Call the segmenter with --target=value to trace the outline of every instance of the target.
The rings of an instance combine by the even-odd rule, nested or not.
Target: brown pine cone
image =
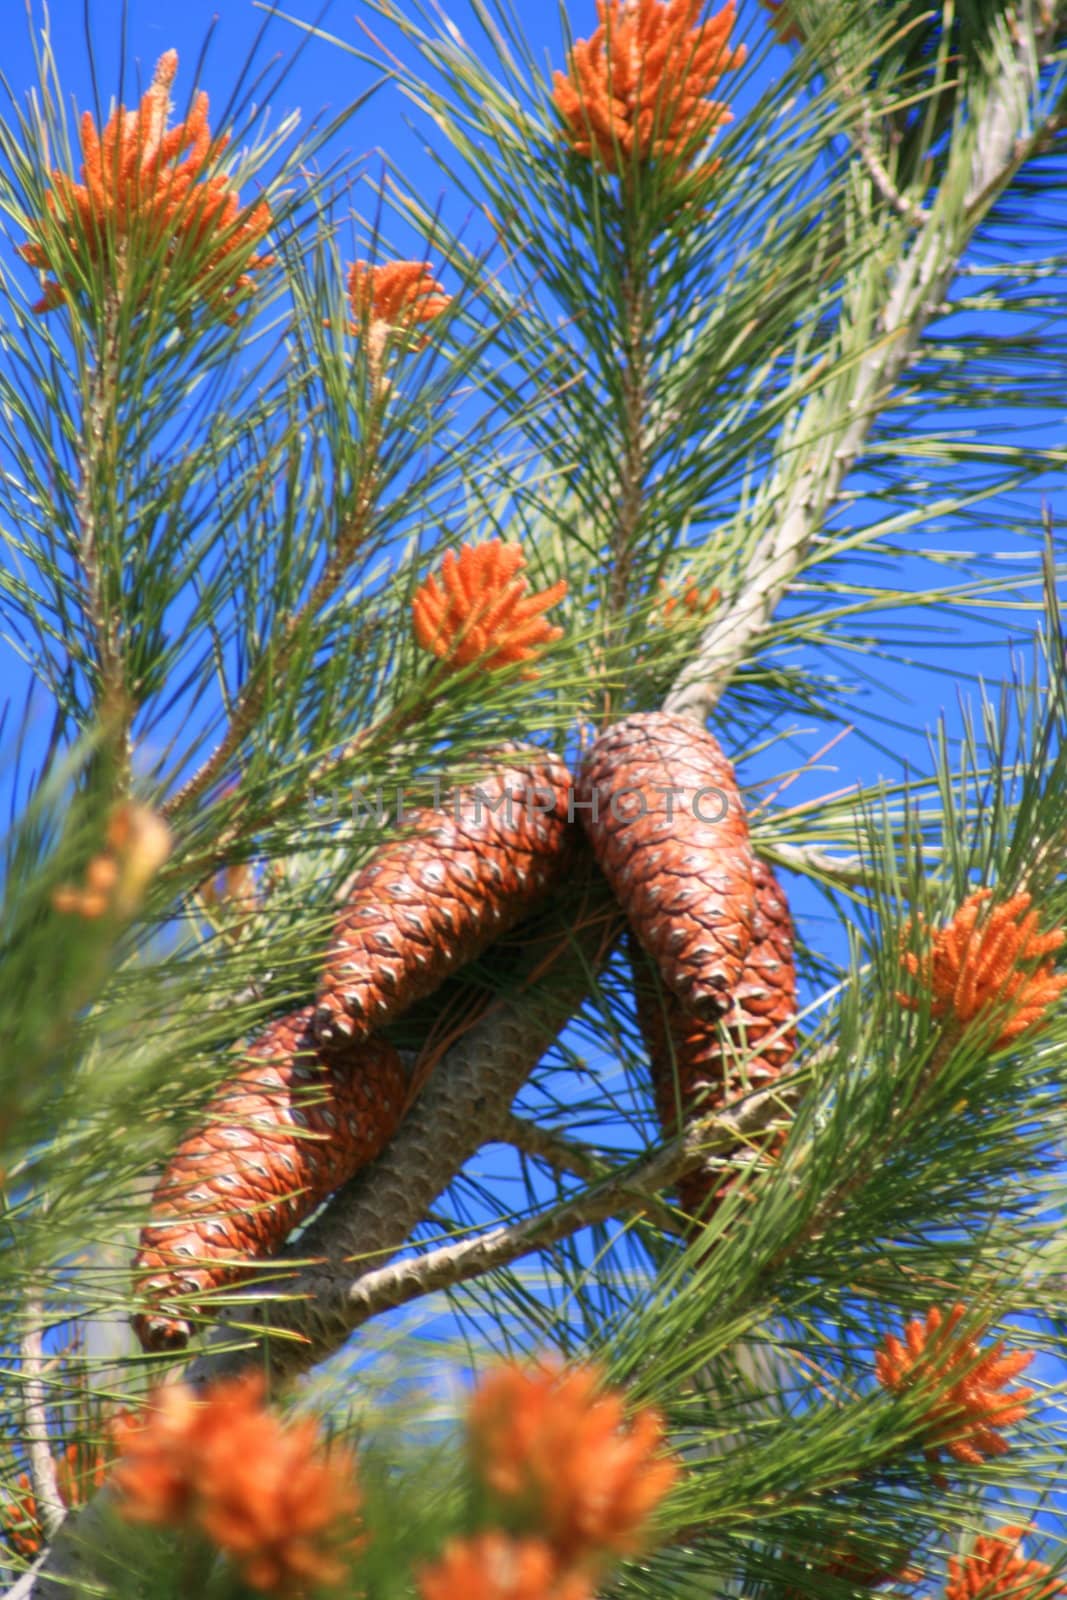
[[[664,713],[643,713],[627,717],[603,733],[589,750],[577,783],[577,806],[597,859],[643,948],[653,959],[664,982],[690,1015],[708,1019],[728,1010],[752,942],[754,909],[753,859],[744,808],[732,768],[714,737],[684,718]]]
[[[291,1229],[382,1150],[401,1121],[408,1089],[398,1051],[378,1037],[327,1054],[318,1048],[311,1029],[311,1006],[273,1023],[243,1055],[247,1065],[216,1092],[199,1127],[181,1142],[155,1190],[152,1221],[142,1230],[135,1265],[140,1293],[149,1296],[159,1309],[137,1315],[133,1326],[146,1351],[184,1347],[191,1329],[181,1310],[166,1310],[169,1295],[196,1295],[238,1282],[251,1274],[250,1262],[267,1259],[279,1250]]]
[[[382,846],[359,873],[328,950],[315,1016],[316,1033],[324,1042],[365,1037],[438,988],[444,978],[477,955],[529,911],[563,870],[571,824],[568,817],[573,782],[565,766],[551,755],[524,749],[496,759],[505,761],[470,789],[448,793],[440,810],[428,809],[415,814],[411,832]]]
[[[795,1049],[796,980],[792,924],[786,898],[769,865],[754,860],[755,905],[753,942],[733,992],[733,1004],[720,1023],[705,1023],[686,1015],[676,998],[657,984],[651,967],[632,935],[630,943],[639,1023],[649,1052],[656,1109],[665,1134],[674,1134],[692,1118],[721,1109],[740,1093],[767,1087],[788,1067]],[[737,1174],[711,1168],[688,1173],[677,1185],[682,1208],[691,1215],[707,1215],[712,1194],[721,1200],[737,1180]],[[781,1133],[772,1134],[764,1151],[776,1154],[783,1141]]]

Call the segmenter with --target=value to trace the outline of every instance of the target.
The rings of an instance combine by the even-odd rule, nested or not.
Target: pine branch
[[[909,199],[897,188],[876,147],[871,113],[868,108],[863,115],[860,129],[854,136],[854,145],[878,192],[897,213],[915,227],[925,226],[930,220],[930,211]]]
[[[278,1287],[295,1298],[266,1308],[249,1320],[256,1330],[265,1323],[302,1339],[275,1340],[270,1351],[277,1375],[305,1369],[345,1340],[362,1300],[350,1264],[341,1274],[335,1264],[354,1254],[365,1259],[397,1249],[469,1156],[505,1126],[513,1096],[549,1042],[581,1000],[581,991],[553,987],[553,995],[533,993],[494,1010],[449,1054],[389,1151],[376,1166],[339,1196],[301,1243],[303,1254],[322,1255],[324,1265],[304,1269]],[[738,597],[707,633],[696,661],[680,675],[665,708],[703,720],[769,621],[824,514],[861,451],[879,409],[917,347],[925,327],[940,308],[963,253],[982,217],[1013,173],[1041,60],[1033,38],[1020,36],[1014,52],[1014,71],[996,74],[974,144],[967,203],[958,221],[938,201],[905,257],[881,315],[881,339],[856,366],[849,393],[836,418],[820,420],[814,430],[814,459],[799,476],[779,528],[760,543]],[[246,1364],[250,1351],[202,1355],[191,1371],[199,1381]],[[485,1240],[447,1249],[469,1252],[473,1263]],[[398,1271],[415,1271],[385,1268],[395,1289]],[[542,1218],[520,1226],[542,1226]]]
[[[48,1575],[52,1570],[53,1553],[57,1547],[52,1545],[38,1558],[34,1564],[8,1591],[5,1600],[31,1600],[48,1595],[70,1595],[70,1590],[64,1582],[54,1583],[49,1581]]]
[[[316,618],[333,597],[343,580],[364,533],[372,501],[371,487],[365,484],[355,511],[304,604],[290,616],[285,625],[281,642],[276,651],[269,648],[259,659],[246,682],[222,739],[201,766],[160,809],[165,816],[172,817],[185,810],[223,775],[229,761],[255,726],[271,692],[283,676],[307,626]]]
[[[383,1157],[339,1193],[295,1247],[279,1257],[279,1276],[270,1285],[273,1298],[258,1304],[252,1296],[241,1308],[239,1329],[252,1335],[239,1349],[233,1349],[234,1329],[223,1327],[185,1374],[186,1381],[199,1385],[262,1363],[267,1356],[275,1383],[306,1370],[341,1346],[354,1325],[347,1298],[356,1271],[352,1259],[363,1260],[368,1273],[403,1244],[468,1159],[503,1126],[516,1092],[588,993],[597,966],[605,960],[622,927],[606,889],[598,884],[585,900],[577,926],[559,939],[547,959],[542,946],[516,977],[516,991],[493,1006],[443,1060]],[[18,1600],[70,1595],[70,1584],[100,1582],[99,1566],[107,1547],[108,1491],[106,1487],[82,1510],[67,1519],[38,1570],[21,1581]]]
[[[606,1164],[592,1148],[508,1111],[500,1122],[497,1137],[522,1153],[545,1163],[558,1172],[567,1173],[588,1182],[594,1182],[604,1176]]]
[[[100,523],[98,497],[102,489],[107,492],[114,480],[113,437],[115,423],[113,409],[119,390],[119,307],[111,298],[106,311],[99,350],[87,386],[86,412],[78,448],[79,483],[77,491],[78,551],[85,587],[85,613],[94,640],[99,678],[98,707],[109,727],[118,759],[117,790],[125,793],[129,784],[130,760],[130,727],[134,708],[128,702],[121,625],[114,611],[100,548]]]
[[[857,125],[850,134],[852,144],[874,185],[876,192],[903,218],[914,227],[921,227],[930,220],[930,211],[900,191],[882,159],[877,147],[873,108],[854,89],[852,77],[844,66],[838,50],[831,45],[827,53],[834,88],[842,103],[854,111]]]
[[[514,1225],[496,1228],[475,1239],[447,1245],[416,1258],[353,1275],[341,1252],[324,1268],[317,1268],[313,1303],[303,1298],[274,1307],[273,1330],[300,1334],[300,1342],[286,1338],[269,1347],[273,1376],[291,1376],[323,1357],[339,1345],[362,1324],[385,1311],[468,1280],[549,1247],[591,1225],[612,1217],[645,1216],[662,1209],[658,1196],[676,1180],[712,1156],[728,1154],[771,1125],[796,1096],[783,1081],[746,1097],[731,1110],[702,1117],[646,1160],[634,1163],[571,1199]],[[84,1514],[68,1522],[66,1534],[54,1544],[45,1570],[51,1579],[87,1578],[78,1549],[92,1550]],[[241,1370],[263,1354],[258,1346],[214,1355],[208,1350],[185,1375],[190,1383],[203,1382]],[[357,1223],[357,1213],[382,1196],[379,1184],[369,1184],[370,1193],[354,1199],[337,1231]],[[27,1599],[52,1593],[51,1584],[35,1587],[25,1579],[17,1591]],[[94,1501],[87,1516],[94,1526],[106,1512],[107,1490]],[[479,1129],[475,1143],[503,1135],[515,1119],[504,1117],[500,1129]],[[534,1035],[516,1035],[516,1069],[530,1056],[522,1048]],[[296,1306],[315,1315],[313,1330],[304,1316],[295,1327],[288,1313]],[[303,1273],[283,1287],[302,1296],[309,1292]],[[442,1072],[445,1082],[455,1072],[461,1049],[453,1052]],[[471,1074],[465,1096],[448,1096],[457,1112],[476,1084]],[[380,1207],[375,1218],[379,1240],[389,1231]],[[496,1053],[497,1068],[508,1051]],[[429,1207],[419,1203],[420,1220]],[[565,991],[562,987],[555,998],[562,1003]]]
[[[160,809],[169,817],[184,811],[224,774],[227,764],[256,725],[274,687],[281,681],[305,632],[337,594],[357,553],[370,534],[380,484],[378,462],[385,395],[377,381],[373,386],[373,413],[362,454],[364,467],[349,512],[343,519],[334,546],[308,596],[286,620],[277,649],[269,645],[254,666],[240,694],[222,739],[198,770]]]
[[[1022,153],[1031,147],[1026,130],[1040,71],[1054,47],[1051,25],[1038,34],[1017,19],[1011,59],[990,70],[986,101],[975,121],[959,126],[940,191],[930,202],[926,219],[906,250],[877,323],[874,343],[864,328],[858,335],[869,342],[848,384],[813,399],[779,469],[778,491],[786,497],[777,523],[757,543],[731,602],[724,606],[704,635],[694,660],[683,669],[665,700],[664,709],[702,723],[724,693],[736,668],[756,649],[791,581],[807,557],[812,540],[862,452],[874,422],[919,346],[924,330],[941,309],[964,252],[981,221],[1017,171]],[[861,300],[869,300],[885,265],[882,250],[872,250]],[[841,358],[848,357],[849,328],[843,326]],[[966,172],[962,205],[954,188]],[[771,484],[767,500],[776,500],[776,485]]]
[[[804,875],[830,881],[844,887],[876,887],[881,881],[880,875],[874,867],[863,862],[860,856],[835,857],[816,847],[795,845],[783,841],[773,845],[773,857],[788,869]],[[764,854],[757,846],[757,854]]]
[[[642,519],[647,462],[645,444],[646,410],[648,402],[648,372],[646,290],[639,254],[632,241],[627,241],[628,259],[623,278],[623,307],[624,357],[622,371],[622,443],[618,508],[613,534],[609,605],[613,614],[618,617],[624,611],[628,597],[635,547]]]
[[[261,1340],[272,1330],[291,1336],[270,1343],[275,1376],[306,1369],[341,1344],[351,1328],[352,1255],[371,1262],[399,1247],[469,1157],[504,1128],[516,1090],[587,993],[584,965],[578,982],[547,985],[497,1006],[449,1054],[385,1156],[337,1197],[288,1258],[322,1258],[276,1283],[275,1291],[291,1296],[283,1304],[273,1300],[242,1317]],[[882,314],[883,339],[855,368],[851,403],[840,405],[836,428],[821,423],[822,438],[814,442],[816,461],[800,475],[779,528],[760,544],[739,598],[707,632],[698,659],[683,672],[667,700],[667,708],[698,718],[707,714],[769,620],[827,507],[863,446],[880,403],[914,351],[925,326],[941,304],[962,253],[982,215],[1013,169],[1038,67],[1039,53],[1018,43],[1014,73],[1002,72],[991,86],[985,117],[976,135],[968,204],[963,222],[944,221],[939,203],[908,251]],[[255,1351],[207,1351],[191,1368],[197,1382],[246,1365]]]
[[[445,1058],[384,1158],[337,1197],[282,1263],[273,1290],[288,1297],[242,1306],[241,1323],[253,1336],[243,1350],[208,1348],[187,1375],[200,1382],[263,1359],[265,1345],[276,1378],[303,1371],[341,1345],[355,1326],[384,1309],[538,1251],[605,1217],[646,1212],[658,1191],[716,1148],[730,1148],[742,1134],[766,1125],[782,1102],[781,1085],[743,1103],[732,1117],[709,1117],[645,1160],[532,1218],[400,1263],[381,1264],[402,1246],[467,1160],[487,1141],[516,1131],[510,1107],[520,1085],[586,995],[619,927],[606,897],[572,938],[560,941],[554,961],[532,963],[518,991],[497,1003]],[[991,71],[988,97],[975,124],[962,124],[948,168],[971,163],[963,211],[945,182],[907,247],[872,340],[870,326],[857,330],[863,346],[841,352],[845,378],[827,399],[813,400],[778,477],[784,515],[756,546],[733,600],[705,633],[698,656],[681,674],[665,704],[701,722],[723,693],[735,669],[757,646],[865,443],[876,417],[941,307],[963,252],[981,220],[1025,158],[1045,147],[1039,138],[1025,139],[1026,116],[1047,41],[1019,33],[1010,70]],[[298,623],[333,592],[321,592],[329,565],[303,607],[291,617],[280,652],[262,659],[240,698],[222,743],[170,805],[178,809],[211,786],[249,730],[278,677]],[[40,1571],[15,1587],[17,1597],[71,1592],[65,1581],[90,1580],[108,1503],[106,1492],[62,1529]],[[867,881],[856,857],[841,862],[804,850],[809,870],[839,872],[839,881]],[[883,268],[873,260],[868,293]]]

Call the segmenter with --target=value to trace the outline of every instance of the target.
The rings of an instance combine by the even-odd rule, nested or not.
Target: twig
[[[282,792],[249,817],[238,812],[238,817],[220,830],[213,840],[210,849],[198,856],[186,855],[181,862],[182,877],[195,882],[228,864],[233,846],[252,829],[261,829],[304,807],[320,786],[337,777],[344,767],[356,761],[374,740],[397,739],[417,713],[414,707],[388,712],[382,719],[369,724],[339,749],[315,762],[303,776],[295,776],[283,786]],[[183,790],[168,801],[161,809],[166,812],[178,805]]]
[[[524,1154],[544,1162],[558,1171],[569,1173],[585,1181],[596,1181],[604,1176],[605,1168],[609,1166],[592,1148],[508,1111],[501,1120],[496,1135],[497,1139],[512,1146]]]
[[[701,640],[695,659],[683,668],[666,699],[664,708],[702,724],[720,699],[739,664],[757,647],[792,579],[806,559],[812,539],[865,444],[872,424],[915,352],[928,323],[940,311],[961,256],[983,216],[1015,172],[1043,55],[1020,28],[1014,63],[993,76],[983,114],[957,132],[942,190],[905,254],[875,328],[851,330],[842,317],[840,359],[858,356],[850,382],[825,388],[810,401],[798,431],[786,441],[788,453],[763,501],[772,504],[778,484],[785,496],[780,518],[758,541],[730,602],[719,611]],[[963,206],[940,203],[949,183],[964,162],[969,170]],[[849,337],[864,339],[866,352],[848,350]],[[880,253],[869,270],[880,275],[885,267]],[[802,461],[799,471],[788,463]]]
[[[31,1295],[25,1307],[26,1327],[20,1342],[20,1357],[23,1382],[23,1409],[28,1467],[39,1522],[46,1539],[51,1541],[66,1517],[66,1509],[59,1491],[55,1464],[51,1452],[43,1374],[44,1358],[42,1342],[43,1308],[38,1295]]]
[[[1029,137],[1016,139],[1010,171],[1007,175],[1009,179],[1031,160],[1056,148],[1059,141],[1058,137],[1067,127],[1067,111],[1059,111],[1047,116]],[[1002,184],[997,185],[976,195],[971,202],[972,209],[985,206],[990,198],[994,198],[1000,191]]]
[[[622,374],[622,422],[623,432],[619,498],[611,544],[612,566],[609,595],[609,609],[616,619],[624,612],[629,592],[635,542],[643,514],[644,486],[647,463],[644,433],[647,398],[648,359],[646,344],[644,263],[636,264],[631,258],[626,266],[622,289],[625,350]],[[627,253],[632,258],[632,250],[628,244]]]
[[[165,816],[172,817],[186,808],[215,783],[254,725],[267,698],[287,668],[292,653],[308,623],[327,605],[344,579],[354,555],[366,537],[378,487],[377,454],[379,444],[382,396],[376,397],[375,416],[366,442],[365,457],[370,463],[357,490],[355,502],[307,599],[287,618],[280,642],[269,644],[259,658],[242,689],[223,738],[202,765],[160,808]]]
[[[46,1566],[52,1561],[51,1550],[45,1550],[32,1565],[6,1593],[4,1600],[33,1600],[34,1596],[45,1596],[49,1587],[45,1573]],[[39,1586],[37,1581],[40,1576],[42,1581]]]
[[[119,305],[112,294],[105,313],[102,342],[88,381],[84,426],[77,450],[79,477],[76,498],[78,525],[78,553],[86,590],[85,613],[94,638],[99,678],[97,710],[106,727],[118,758],[117,791],[124,792],[129,788],[131,707],[129,703],[120,627],[115,616],[100,557],[100,533],[97,498],[102,483],[110,487],[114,480],[114,463],[105,458],[112,449],[113,410],[118,386],[118,341]]]
[[[241,693],[225,734],[212,753],[193,776],[159,808],[166,817],[173,817],[201,796],[222,774],[228,762],[252,728],[270,692],[288,665],[291,653],[309,619],[313,619],[332,596],[345,575],[348,563],[337,550],[328,560],[305,603],[289,617],[285,625],[281,642],[276,651],[269,646],[259,658]]]
[[[878,191],[897,213],[915,227],[921,227],[930,220],[930,212],[917,203],[910,200],[899,191],[874,147],[871,114],[868,107],[864,111],[860,130],[854,137],[854,144]]]
[[[542,1161],[556,1170],[568,1173],[592,1184],[616,1176],[622,1163],[606,1160],[590,1147],[509,1112],[503,1118],[495,1137],[526,1155]],[[670,1206],[651,1199],[646,1209],[646,1217],[662,1232],[678,1234],[682,1231],[676,1212]]]
[[[859,855],[835,857],[813,846],[792,845],[787,842],[776,842],[764,849],[757,840],[755,846],[758,855],[770,855],[788,869],[808,876],[826,879],[845,887],[876,887],[882,880],[874,867],[865,863]]]
[[[894,210],[914,227],[921,227],[929,221],[930,212],[904,195],[894,182],[875,147],[872,111],[866,96],[857,91],[850,73],[844,67],[838,52],[832,45],[827,53],[833,81],[844,105],[860,109],[859,127],[851,136],[853,146],[863,163],[878,193]]]

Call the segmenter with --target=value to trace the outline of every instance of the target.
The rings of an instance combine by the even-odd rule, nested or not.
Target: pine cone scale
[[[388,844],[360,871],[329,946],[315,1017],[316,1032],[324,1042],[364,1036],[433,991],[452,972],[475,957],[530,910],[540,894],[563,870],[569,831],[570,774],[555,758],[526,752],[497,767],[470,795],[450,795],[446,821],[434,810],[415,814],[413,835]]]
[[[791,922],[786,899],[770,868],[756,859],[753,874],[755,901],[753,943],[746,957],[739,982],[732,988],[730,1008],[716,1026],[687,1015],[674,995],[658,986],[646,955],[632,936],[630,945],[639,1023],[649,1052],[654,1100],[663,1132],[673,1135],[694,1118],[722,1108],[743,1088],[765,1088],[787,1069],[795,1048],[796,980]],[[711,1205],[722,1199],[737,1180],[737,1175],[710,1168],[689,1173],[678,1184],[679,1199],[686,1213],[707,1217]],[[784,1136],[774,1133],[764,1145],[763,1156],[774,1156]]]
[[[714,738],[684,719],[660,712],[630,716],[605,731],[588,752],[578,783],[582,820],[599,863],[643,947],[653,958],[667,987],[693,1016],[710,1017],[727,1010],[752,941],[754,910],[753,860],[744,809],[731,766]]]

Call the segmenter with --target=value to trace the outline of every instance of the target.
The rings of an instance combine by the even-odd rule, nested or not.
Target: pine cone
[[[653,958],[663,980],[689,1014],[707,1020],[728,1010],[752,942],[754,909],[753,855],[749,844],[747,820],[732,768],[715,739],[686,719],[662,712],[630,715],[604,732],[588,752],[577,786],[582,819],[598,861],[643,948]]]
[[[733,1005],[717,1025],[687,1016],[675,997],[658,986],[646,957],[632,936],[630,942],[639,1023],[649,1052],[656,1108],[663,1131],[671,1136],[693,1117],[715,1112],[746,1089],[756,1090],[768,1086],[788,1067],[795,1049],[796,980],[792,925],[786,898],[769,865],[754,860],[755,907],[753,942],[733,992]],[[712,1194],[721,1200],[737,1180],[737,1174],[710,1169],[687,1174],[677,1185],[682,1208],[691,1215],[707,1215]],[[764,1153],[777,1153],[784,1139],[781,1132],[770,1135]]]
[[[311,1006],[274,1022],[244,1054],[248,1064],[215,1093],[201,1126],[181,1141],[155,1191],[152,1222],[142,1230],[135,1266],[140,1287],[161,1309],[136,1316],[133,1327],[146,1351],[181,1348],[191,1329],[182,1312],[171,1315],[163,1306],[168,1294],[195,1295],[241,1281],[252,1272],[248,1263],[273,1256],[296,1224],[380,1152],[400,1123],[407,1091],[404,1069],[393,1045],[377,1037],[326,1055],[312,1035]]]
[[[525,915],[563,870],[570,827],[571,776],[555,757],[524,749],[513,754],[471,790],[450,792],[442,809],[417,812],[410,834],[384,845],[358,875],[328,951],[314,1019],[320,1040],[358,1039],[383,1026],[417,1000],[435,991],[446,976],[473,958]]]

